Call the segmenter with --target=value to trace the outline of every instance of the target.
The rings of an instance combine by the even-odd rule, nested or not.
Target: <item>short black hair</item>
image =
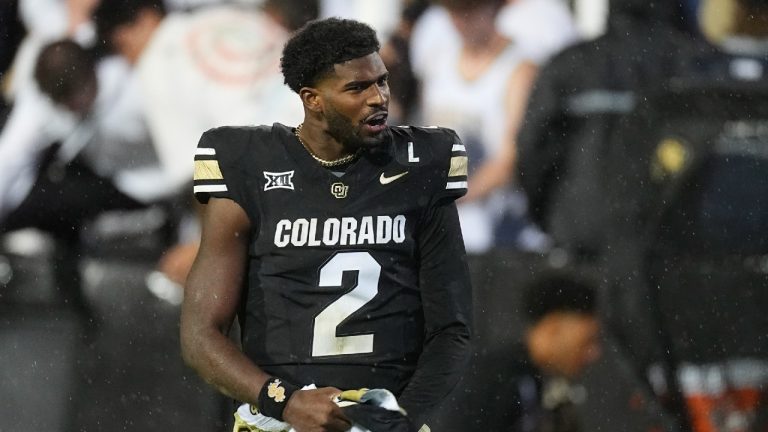
[[[554,273],[541,276],[526,286],[523,296],[523,304],[526,317],[530,323],[535,323],[549,313],[558,312],[574,312],[592,315],[596,314],[596,291],[593,284],[580,277],[566,273]]]
[[[286,44],[283,50],[281,61],[281,67],[285,82],[292,90],[298,93],[302,87],[315,85],[322,78],[333,71],[334,65],[365,56],[378,51],[380,46],[376,33],[370,26],[354,20],[335,18],[328,18],[309,22],[295,33]]]
[[[34,70],[34,78],[41,91],[57,103],[65,103],[80,91],[85,82],[96,81],[95,66],[95,61],[92,53],[88,51],[72,40],[65,39],[47,44],[42,49],[38,56]]]

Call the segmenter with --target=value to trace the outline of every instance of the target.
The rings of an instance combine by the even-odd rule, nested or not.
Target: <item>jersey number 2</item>
[[[358,271],[358,277],[357,284],[353,289],[330,304],[315,317],[312,345],[312,356],[316,357],[323,356],[373,353],[373,333],[345,336],[336,336],[337,328],[341,323],[375,297],[378,291],[378,286],[381,269],[380,264],[367,252],[342,252],[337,254],[332,258],[320,269],[319,280],[319,287],[341,287],[343,272]]]

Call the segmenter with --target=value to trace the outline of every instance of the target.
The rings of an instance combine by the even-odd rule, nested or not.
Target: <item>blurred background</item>
[[[764,0],[115,0],[1,0],[0,5],[0,395],[0,432],[135,430],[231,431],[233,404],[202,381],[181,361],[178,337],[179,306],[199,235],[198,209],[191,196],[192,160],[199,135],[216,125],[299,124],[304,116],[299,98],[281,83],[279,55],[290,33],[316,17],[341,16],[366,21],[378,31],[391,80],[390,124],[447,126],[459,132],[470,158],[469,192],[458,204],[475,289],[475,352],[469,369],[437,416],[432,431],[510,431],[509,416],[519,408],[509,395],[521,392],[519,363],[532,355],[525,346],[532,334],[531,311],[547,301],[535,296],[542,280],[554,275],[589,286],[595,294],[598,337],[563,353],[569,373],[553,375],[532,360],[530,374],[544,384],[531,412],[547,411],[555,421],[524,430],[735,432],[768,431],[768,171],[768,1]]]

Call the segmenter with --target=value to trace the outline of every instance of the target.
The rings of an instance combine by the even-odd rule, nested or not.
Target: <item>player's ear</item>
[[[317,113],[322,112],[322,97],[317,89],[309,87],[304,87],[299,90],[299,95],[305,107],[309,110]]]

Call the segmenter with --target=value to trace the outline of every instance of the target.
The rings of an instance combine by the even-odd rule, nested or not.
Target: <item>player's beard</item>
[[[343,146],[351,151],[355,151],[359,148],[373,148],[381,145],[384,141],[387,135],[382,132],[374,136],[364,136],[362,132],[362,123],[353,121],[330,106],[326,109],[325,116],[328,128],[327,133],[337,141],[343,144]]]

